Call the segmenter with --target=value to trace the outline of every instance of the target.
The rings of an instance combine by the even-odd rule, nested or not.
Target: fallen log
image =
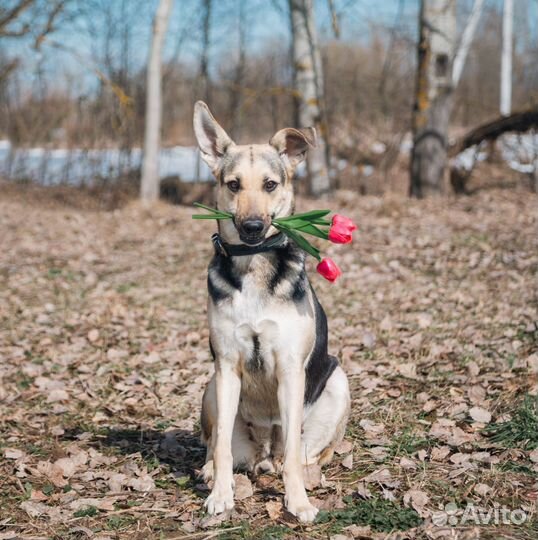
[[[505,132],[515,132],[520,133],[525,132],[532,128],[538,128],[538,106],[527,110],[514,113],[508,116],[504,116],[488,122],[472,129],[449,146],[448,153],[449,157],[453,157],[465,150],[486,140],[493,141]]]

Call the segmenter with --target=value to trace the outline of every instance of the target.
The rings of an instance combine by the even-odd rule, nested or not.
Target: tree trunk
[[[511,111],[512,75],[512,57],[513,23],[513,0],[504,0],[502,34],[501,78],[500,107],[500,113],[505,116],[510,115]]]
[[[144,153],[141,184],[141,199],[146,202],[152,202],[158,199],[159,193],[159,154],[161,142],[162,98],[161,78],[162,62],[162,50],[173,0],[160,0],[154,20],[153,33],[147,70],[147,86],[146,115],[144,141]]]
[[[203,0],[202,37],[202,48],[200,60],[199,74],[196,89],[196,100],[202,99],[207,103],[211,103],[211,91],[208,68],[209,66],[209,52],[210,42],[211,22],[212,0]],[[197,152],[195,175],[195,181],[201,181],[201,172],[202,160],[199,150]]]
[[[300,127],[315,126],[317,134],[317,147],[309,150],[307,161],[307,168],[310,194],[318,196],[330,190],[328,151],[326,139],[326,128],[323,115],[323,82],[321,58],[314,21],[313,4],[312,0],[289,0],[291,22],[294,75],[294,87],[296,91],[298,112],[298,122]]]
[[[230,87],[229,107],[231,118],[230,136],[236,141],[240,136],[243,122],[241,109],[243,100],[242,91],[246,69],[246,33],[248,26],[246,18],[245,7],[246,0],[239,0],[238,27],[239,38],[238,49],[238,58],[233,81]]]
[[[538,107],[534,107],[523,111],[516,112],[508,116],[503,116],[487,122],[472,129],[453,143],[449,149],[449,156],[454,157],[468,148],[479,144],[483,141],[494,141],[503,134],[508,132],[523,133],[532,129],[538,129]]]
[[[456,33],[456,0],[422,0],[420,12],[420,35],[418,47],[418,63],[413,125],[414,144],[411,159],[411,176],[410,195],[419,198],[443,193],[447,184],[446,174],[448,126],[452,102],[452,63]]]
[[[452,84],[455,89],[457,87],[462,74],[468,52],[471,44],[474,37],[484,2],[484,0],[475,0],[468,22],[462,34],[458,49],[454,58],[452,77]]]

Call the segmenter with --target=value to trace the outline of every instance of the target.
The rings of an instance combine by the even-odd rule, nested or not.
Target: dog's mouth
[[[238,231],[239,233],[240,240],[246,244],[253,246],[262,243],[265,239],[265,233],[260,235],[248,235],[241,231]]]
[[[253,216],[239,221],[234,218],[233,222],[238,233],[240,240],[247,245],[253,246],[261,243],[264,241],[270,225],[261,217]]]

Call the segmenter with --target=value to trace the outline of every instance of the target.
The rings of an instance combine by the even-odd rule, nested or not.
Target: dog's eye
[[[227,182],[227,185],[228,189],[234,193],[238,192],[240,187],[239,181],[235,180],[230,180],[232,181]]]
[[[271,192],[277,187],[278,183],[274,181],[270,180],[266,181],[264,186],[266,191],[269,192]]]

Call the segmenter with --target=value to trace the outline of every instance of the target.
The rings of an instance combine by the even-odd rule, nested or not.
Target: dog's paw
[[[317,514],[319,510],[313,505],[308,501],[305,503],[294,505],[296,504],[288,502],[286,506],[288,511],[294,515],[298,518],[300,522],[305,523],[310,523],[314,521]]]
[[[200,475],[204,482],[207,484],[213,480],[214,476],[214,471],[213,460],[209,460],[209,461],[205,463],[201,470]]]
[[[234,507],[233,491],[230,486],[230,490],[220,490],[214,489],[205,501],[204,505],[208,514],[213,515],[221,513],[230,510]]]
[[[254,474],[257,476],[261,474],[274,473],[275,469],[272,462],[268,459],[263,459],[265,460],[261,461],[255,465],[254,470]]]

